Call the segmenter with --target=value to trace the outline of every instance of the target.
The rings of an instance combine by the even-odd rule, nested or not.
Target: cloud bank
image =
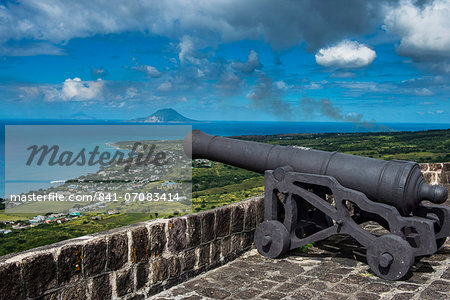
[[[431,60],[444,57],[450,57],[450,0],[437,0],[425,3],[422,7],[415,6],[412,1],[403,0],[397,7],[389,7],[385,19],[385,30],[399,36],[401,40],[398,50],[399,54],[411,57],[417,61]]]
[[[24,0],[19,3],[12,1],[2,1],[0,5],[0,18],[2,25],[0,29],[0,41],[17,40],[24,39],[62,43],[74,38],[82,38],[102,34],[119,33],[127,31],[140,31],[182,40],[183,36],[193,33],[205,40],[223,42],[262,38],[278,50],[298,45],[304,40],[311,49],[316,49],[337,41],[350,34],[360,35],[375,31],[374,25],[382,20],[382,10],[380,5],[367,0],[324,1],[304,0],[297,1],[287,0],[262,0],[230,1],[214,0],[208,1],[198,0],[186,1],[182,0],[164,1],[151,0],[147,1],[97,0],[60,1],[48,0]],[[342,7],[351,7],[351,9],[342,9]],[[183,54],[179,59],[183,61]]]

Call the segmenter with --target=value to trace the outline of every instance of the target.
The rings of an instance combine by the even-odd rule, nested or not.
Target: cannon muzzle
[[[345,187],[363,192],[371,201],[384,203],[394,206],[403,215],[408,215],[417,208],[422,200],[427,200],[434,203],[442,203],[446,201],[448,192],[444,187],[437,185],[428,185],[425,181],[417,163],[397,160],[387,161],[334,152],[329,152],[294,146],[280,146],[208,135],[198,130],[194,130],[184,138],[185,151],[188,156],[194,158],[202,158],[220,162],[264,174],[265,170],[274,170],[280,167],[290,167],[294,172],[331,176],[337,179],[339,183]]]

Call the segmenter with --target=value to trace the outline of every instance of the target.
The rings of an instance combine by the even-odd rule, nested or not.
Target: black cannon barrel
[[[279,167],[290,166],[294,171],[304,173],[334,176],[342,186],[363,192],[371,200],[391,205],[397,208],[402,215],[409,215],[419,204],[423,199],[435,203],[442,203],[446,201],[448,192],[446,188],[438,185],[428,185],[425,181],[417,163],[397,160],[387,161],[334,152],[329,152],[294,146],[280,146],[208,135],[199,130],[194,130],[185,137],[184,148],[187,155],[193,158],[202,158],[220,162],[264,174],[265,170],[274,170]]]

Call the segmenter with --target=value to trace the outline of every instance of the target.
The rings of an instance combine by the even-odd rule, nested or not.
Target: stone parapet
[[[0,299],[142,299],[189,279],[201,273],[224,264],[234,259],[252,247],[255,226],[263,220],[263,198],[259,196],[234,204],[207,211],[170,219],[157,219],[77,238],[15,254],[0,257]]]

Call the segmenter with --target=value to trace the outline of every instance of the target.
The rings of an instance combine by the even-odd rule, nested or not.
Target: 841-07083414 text
[[[116,202],[120,201],[131,202],[177,202],[181,200],[179,193],[159,193],[155,192],[151,193],[137,192],[122,193],[102,192],[96,192],[92,194],[75,194],[67,195],[53,192],[45,195],[32,193],[27,195],[23,194],[19,195],[11,195],[11,202],[92,202],[96,201],[101,202]]]

